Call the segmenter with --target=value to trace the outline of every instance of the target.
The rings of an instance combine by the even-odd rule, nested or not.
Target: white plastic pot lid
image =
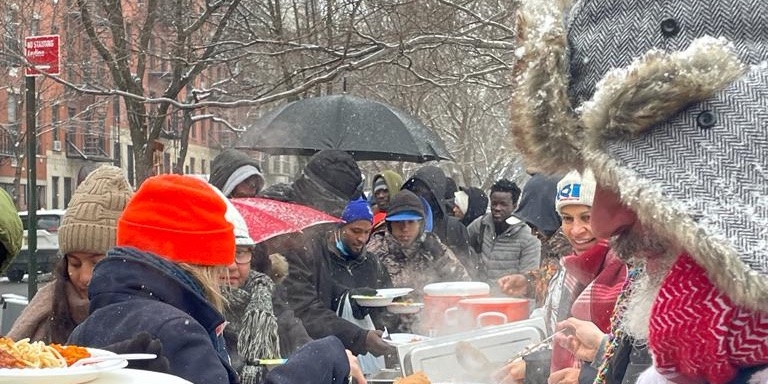
[[[487,283],[479,282],[443,282],[439,283],[434,283],[426,285],[423,290],[426,295],[435,296],[469,296],[486,295],[490,293],[490,287]]]

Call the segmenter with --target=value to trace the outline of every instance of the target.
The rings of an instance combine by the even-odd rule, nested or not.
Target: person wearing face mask
[[[426,216],[423,203],[417,195],[407,190],[402,190],[392,198],[387,217],[387,232],[374,234],[367,246],[368,253],[379,259],[391,278],[392,287],[414,288],[415,292],[410,294],[419,297],[424,286],[432,282],[469,280],[469,275],[463,265],[446,245],[442,243],[435,233],[424,231],[425,220]]]
[[[63,256],[54,267],[54,281],[41,288],[16,321],[7,336],[15,340],[26,338],[37,341],[65,343],[74,328],[87,317],[89,304],[88,295],[88,288],[95,264],[104,258],[108,250],[115,246],[117,220],[133,194],[132,189],[121,169],[113,166],[101,166],[87,176],[74,193],[64,216],[58,233],[60,251]]]
[[[291,269],[285,281],[288,293],[288,299],[296,314],[303,322],[309,335],[314,338],[319,338],[333,335],[339,338],[347,349],[357,356],[369,353],[377,356],[393,353],[393,348],[381,339],[381,331],[365,329],[342,318],[337,314],[345,297],[375,295],[377,288],[388,286],[388,277],[376,258],[367,253],[365,247],[372,229],[373,214],[367,201],[362,198],[348,202],[341,216],[343,223],[323,234],[313,237],[307,242],[306,250],[300,253],[286,253]],[[355,319],[362,320],[369,314],[368,308],[358,306],[353,298],[350,302]],[[374,324],[378,323],[376,313],[372,313]]]

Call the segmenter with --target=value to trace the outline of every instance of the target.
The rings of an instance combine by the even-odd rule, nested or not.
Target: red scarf
[[[626,265],[618,259],[610,249],[607,241],[603,240],[588,250],[578,255],[574,254],[564,257],[563,262],[566,272],[563,296],[567,295],[572,301],[570,308],[571,315],[577,319],[594,322],[603,333],[610,333],[610,320],[616,301],[626,279],[627,273]],[[574,366],[575,361],[571,353],[554,343],[551,372],[564,368]]]
[[[715,384],[727,383],[736,376],[738,368],[768,363],[768,313],[754,311],[735,305],[712,284],[701,267],[687,254],[682,254],[673,266],[662,286],[653,307],[650,323],[649,344],[655,358],[655,365],[658,371],[670,380],[679,383],[696,383],[707,382]]]

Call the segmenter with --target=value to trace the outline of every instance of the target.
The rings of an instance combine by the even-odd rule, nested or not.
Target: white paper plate
[[[93,381],[88,382],[87,384],[192,384],[191,382],[179,377],[157,372],[125,368],[113,371],[103,373]]]
[[[385,307],[392,303],[393,299],[399,297],[404,296],[413,291],[413,288],[390,288],[386,289],[377,289],[376,296],[370,296],[354,295],[350,297],[357,301],[358,305],[368,307]]]
[[[102,373],[120,369],[126,367],[128,363],[127,360],[110,360],[102,362],[73,368],[68,367],[64,368],[33,368],[15,369],[0,368],[0,383],[27,384],[79,384],[91,381],[99,377]],[[114,355],[114,353],[104,350],[92,348],[87,348],[92,356]]]
[[[424,307],[423,303],[398,302],[393,302],[387,306],[387,310],[392,313],[399,314],[411,314],[418,313]]]
[[[393,302],[393,297],[366,296],[358,295],[354,295],[350,297],[357,301],[358,305],[366,307],[383,307],[387,306]]]
[[[395,346],[409,344],[424,341],[430,340],[430,337],[415,334],[407,333],[392,333],[389,335],[391,340],[385,339],[383,340],[391,345]]]
[[[377,289],[377,296],[394,298],[404,296],[413,291],[413,288],[389,288],[387,289]]]

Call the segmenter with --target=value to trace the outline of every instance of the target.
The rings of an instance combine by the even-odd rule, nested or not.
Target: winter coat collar
[[[352,257],[346,257],[340,253],[336,246],[336,230],[327,232],[325,239],[325,248],[330,255],[332,260],[330,260],[345,267],[349,266],[353,267],[363,263],[367,260],[368,256],[365,246],[361,253]]]
[[[528,228],[526,223],[522,221],[510,225],[500,234],[496,236],[495,228],[495,224],[492,217],[491,213],[487,213],[481,218],[482,222],[482,225],[487,228],[486,232],[490,234],[493,237],[511,237],[517,234],[520,230],[524,228]]]
[[[94,269],[93,277],[89,286],[90,312],[92,313],[101,308],[116,303],[138,299],[144,299],[164,302],[188,314],[199,322],[211,335],[215,335],[215,330],[224,320],[223,315],[213,308],[204,296],[202,288],[193,277],[173,263],[152,254],[129,247],[116,247],[109,251],[106,258],[99,262]]]

